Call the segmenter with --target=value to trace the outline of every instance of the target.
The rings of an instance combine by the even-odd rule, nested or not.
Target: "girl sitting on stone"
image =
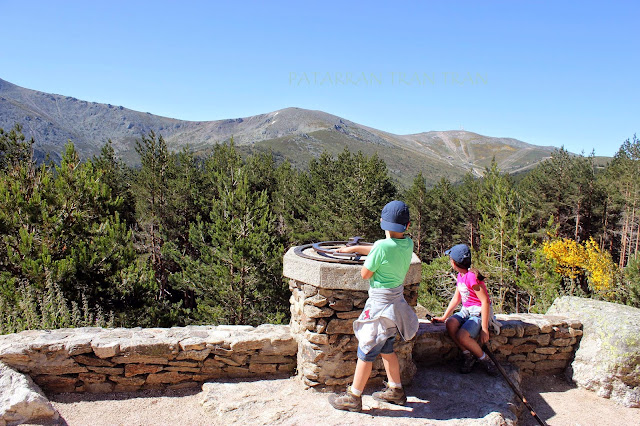
[[[463,364],[460,370],[461,373],[470,373],[477,359],[491,376],[498,374],[498,370],[490,358],[484,352],[480,347],[489,341],[489,326],[499,327],[492,310],[491,303],[482,274],[471,268],[471,253],[469,247],[464,244],[459,244],[444,252],[449,255],[452,268],[458,273],[456,290],[443,316],[433,318],[433,322],[445,322],[447,332],[462,351],[463,355]],[[450,317],[454,310],[462,301],[462,307],[459,312]]]

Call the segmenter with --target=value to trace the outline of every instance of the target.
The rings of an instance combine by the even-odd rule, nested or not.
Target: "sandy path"
[[[488,413],[485,402],[479,401],[479,407],[466,409],[455,396],[461,393],[459,389],[436,389],[439,383],[451,376],[452,370],[445,367],[424,372],[419,385],[408,388],[409,399],[406,408],[375,402],[369,394],[363,398],[364,413],[351,413],[334,410],[327,404],[327,395],[304,389],[299,381],[292,379],[267,380],[254,382],[215,383],[209,389],[209,408],[203,407],[202,400],[205,393],[198,389],[160,392],[150,391],[133,394],[110,394],[104,395],[64,394],[52,396],[51,400],[63,419],[59,424],[72,426],[81,425],[227,425],[231,424],[332,425],[451,425],[489,424],[491,416],[481,419]],[[576,388],[555,377],[527,378],[524,388],[525,394],[540,416],[553,426],[572,425],[640,425],[640,410],[621,407],[609,400],[599,398],[592,392]],[[472,389],[475,394],[502,395],[504,391],[501,382],[480,373],[467,376],[485,392]],[[521,417],[521,424],[528,426],[538,423],[525,412]]]

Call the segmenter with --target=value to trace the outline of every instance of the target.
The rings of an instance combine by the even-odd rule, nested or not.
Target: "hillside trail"
[[[104,394],[61,394],[51,396],[51,401],[62,417],[56,425],[194,425],[320,425],[324,426],[337,425],[495,425],[508,423],[532,426],[538,424],[529,413],[524,410],[518,421],[512,411],[524,408],[501,377],[490,377],[478,370],[468,375],[459,375],[454,365],[420,367],[412,386],[407,387],[408,403],[403,407],[377,402],[370,396],[375,389],[367,389],[363,398],[363,413],[354,413],[335,410],[327,403],[328,394],[307,389],[295,378],[249,381],[231,381],[206,384],[203,388],[167,391],[148,391],[131,394],[122,393]],[[543,419],[553,426],[620,425],[640,424],[640,409],[622,407],[589,391],[577,388],[558,377],[540,376],[525,379],[523,390],[530,403]]]

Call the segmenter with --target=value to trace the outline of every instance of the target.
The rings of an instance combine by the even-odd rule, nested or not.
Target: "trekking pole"
[[[498,362],[494,355],[485,344],[482,348],[490,358],[513,391],[520,399],[524,404],[531,414],[537,421],[540,425],[544,426],[548,426],[536,413],[532,406],[528,402],[525,397],[519,389],[515,385],[508,376],[506,372],[503,368]]]

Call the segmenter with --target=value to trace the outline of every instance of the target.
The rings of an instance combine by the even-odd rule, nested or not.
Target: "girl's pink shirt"
[[[476,274],[469,270],[466,274],[458,273],[457,280],[457,288],[459,291],[461,298],[463,307],[477,306],[481,306],[482,304],[480,300],[477,296],[476,291],[471,288],[478,283],[486,291],[486,286],[484,281],[478,281]]]

